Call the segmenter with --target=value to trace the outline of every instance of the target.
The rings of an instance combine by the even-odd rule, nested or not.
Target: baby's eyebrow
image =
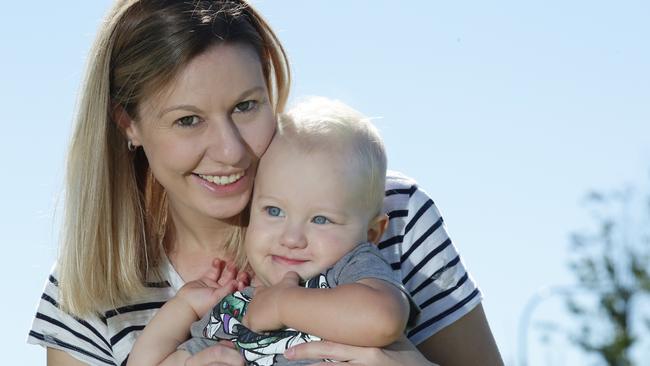
[[[255,198],[258,200],[272,201],[274,202],[279,201],[278,199],[272,196],[268,195],[257,195]]]

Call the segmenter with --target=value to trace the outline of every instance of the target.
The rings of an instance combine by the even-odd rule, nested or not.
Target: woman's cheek
[[[247,126],[243,132],[244,138],[256,157],[260,158],[269,146],[276,129],[276,121],[272,114],[268,113],[268,115],[261,119],[258,123]]]

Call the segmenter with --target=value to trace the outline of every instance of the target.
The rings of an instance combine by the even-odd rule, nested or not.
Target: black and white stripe
[[[480,292],[462,264],[460,257],[448,235],[442,218],[432,199],[413,180],[398,173],[389,172],[386,187],[385,210],[390,219],[387,230],[379,244],[380,251],[386,256],[394,270],[399,271],[404,285],[422,311],[416,325],[407,330],[407,334],[414,343],[420,343],[438,331],[469,312],[482,300]]]
[[[110,310],[98,315],[82,319],[75,318],[61,311],[58,302],[58,282],[55,269],[49,277],[27,339],[29,343],[38,344],[66,351],[75,357],[91,365],[119,365],[126,364],[126,360],[137,335],[156,312],[174,292],[169,282],[147,283],[146,286],[150,288],[146,301]]]

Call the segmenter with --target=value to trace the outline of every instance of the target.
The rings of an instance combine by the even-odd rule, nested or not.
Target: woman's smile
[[[248,189],[249,185],[250,174],[246,174],[246,170],[241,172],[228,175],[206,175],[193,173],[192,176],[199,185],[208,190],[211,194],[215,194],[220,196],[224,196],[241,193],[243,191]]]
[[[195,174],[203,179],[208,181],[217,185],[229,185],[237,181],[243,177],[245,172],[244,171],[226,175],[219,175],[215,174],[211,175],[203,174]]]

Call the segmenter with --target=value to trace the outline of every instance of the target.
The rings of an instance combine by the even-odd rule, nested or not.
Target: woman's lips
[[[232,174],[222,175],[200,174],[196,174],[201,178],[215,184],[220,186],[232,184],[241,179],[245,175],[245,171],[240,171]]]
[[[236,194],[247,189],[249,185],[248,182],[250,179],[249,175],[242,171],[241,173],[232,174],[223,176],[218,176],[198,174],[191,174],[197,183],[206,188],[214,194],[228,196],[226,195]]]

